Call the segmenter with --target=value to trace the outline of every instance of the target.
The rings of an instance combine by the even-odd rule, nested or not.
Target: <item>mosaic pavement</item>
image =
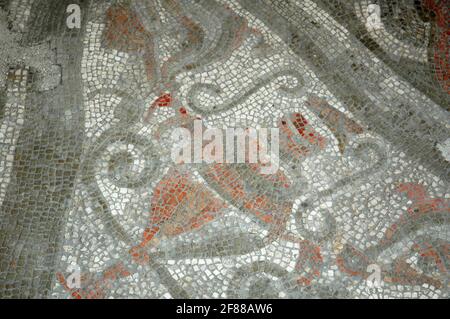
[[[450,117],[449,0],[41,0],[0,0],[0,298],[448,298],[450,257]],[[273,175],[260,174],[257,164],[243,163],[175,164],[170,157],[172,131],[178,127],[190,128],[200,118],[205,128],[279,128],[279,170]]]

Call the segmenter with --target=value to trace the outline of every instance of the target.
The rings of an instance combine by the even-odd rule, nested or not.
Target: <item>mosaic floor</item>
[[[450,2],[446,0],[124,0],[0,0],[0,298],[448,298],[450,257],[450,58]],[[261,174],[262,163],[175,163],[170,156],[175,144],[170,135],[179,127],[190,132],[199,120],[202,128],[276,128],[279,133],[279,165],[273,174]]]

